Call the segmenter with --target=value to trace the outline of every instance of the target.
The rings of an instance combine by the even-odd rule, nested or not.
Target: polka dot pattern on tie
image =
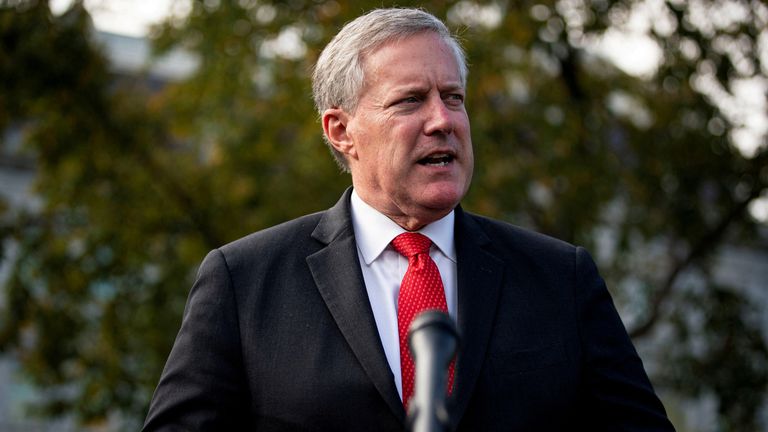
[[[439,310],[447,313],[447,307],[444,288],[438,268],[429,255],[431,240],[422,234],[407,232],[397,236],[392,242],[394,249],[409,260],[408,268],[402,281],[398,298],[398,326],[400,345],[403,403],[407,412],[409,401],[413,393],[414,381],[414,362],[408,349],[407,336],[408,329],[415,316],[426,310]],[[454,363],[449,367],[448,388],[452,387]]]

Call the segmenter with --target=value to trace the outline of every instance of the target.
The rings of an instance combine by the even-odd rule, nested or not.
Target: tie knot
[[[424,235],[419,233],[406,232],[399,235],[394,239],[392,240],[392,244],[396,251],[407,258],[409,258],[415,255],[426,253],[428,254],[430,247],[432,243],[430,239]]]

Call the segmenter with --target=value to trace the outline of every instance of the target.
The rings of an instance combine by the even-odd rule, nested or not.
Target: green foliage
[[[200,67],[189,77],[151,90],[145,77],[116,76],[92,42],[89,18],[79,1],[64,15],[52,17],[46,1],[0,1],[0,130],[19,129],[37,165],[36,190],[43,204],[39,211],[20,213],[4,210],[0,234],[18,247],[5,288],[6,308],[0,315],[0,349],[18,356],[35,384],[56,390],[42,409],[44,414],[76,413],[84,423],[99,423],[115,412],[140,421],[178,328],[183,305],[197,265],[206,251],[250,232],[333,204],[350,180],[339,173],[321,139],[321,129],[311,102],[309,73],[321,49],[346,21],[373,7],[388,6],[378,1],[194,1],[189,17],[173,19],[155,31],[154,44],[158,54],[180,46],[196,56]],[[587,40],[617,26],[637,1],[398,2],[399,6],[418,5],[445,19],[462,36],[471,64],[467,102],[476,154],[475,178],[464,207],[588,246],[594,252],[638,342],[662,324],[680,325],[679,316],[689,310],[711,315],[698,330],[705,337],[728,338],[727,351],[713,339],[712,352],[735,352],[737,363],[684,350],[676,353],[676,364],[656,377],[668,390],[692,396],[711,391],[720,399],[723,428],[735,431],[751,427],[768,375],[764,341],[744,314],[738,292],[719,288],[706,276],[695,302],[679,284],[680,276],[706,267],[724,243],[746,243],[757,231],[746,207],[765,192],[768,176],[765,145],[755,155],[742,155],[729,136],[739,126],[691,84],[704,69],[728,92],[734,80],[766,73],[755,47],[767,13],[760,3],[731,0],[755,12],[748,18],[725,27],[697,27],[685,2],[662,3],[674,31],[653,30],[664,56],[657,74],[644,80],[629,76],[583,50]],[[747,403],[734,408],[731,393],[753,382]],[[301,40],[294,51],[275,46],[276,38]],[[483,21],[483,10],[499,10],[500,22]],[[680,330],[675,336],[682,347],[692,332]]]
[[[768,365],[764,360],[768,355],[764,341],[764,337],[755,325],[757,311],[747,305],[744,300],[730,289],[712,285],[704,292],[688,292],[686,296],[686,308],[679,307],[677,313],[671,320],[674,326],[676,339],[686,341],[682,346],[672,345],[666,354],[668,366],[657,377],[663,384],[691,394],[713,394],[718,396],[719,430],[759,430],[756,414],[764,404],[765,390],[768,386]],[[691,374],[700,379],[690,379]]]

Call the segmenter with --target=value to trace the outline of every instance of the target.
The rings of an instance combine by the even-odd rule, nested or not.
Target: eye
[[[444,96],[444,100],[449,104],[455,105],[459,105],[463,104],[464,100],[464,95],[459,93],[452,93]]]
[[[400,99],[396,100],[389,105],[389,107],[403,109],[414,109],[424,100],[418,95],[414,95],[410,96],[405,96]]]

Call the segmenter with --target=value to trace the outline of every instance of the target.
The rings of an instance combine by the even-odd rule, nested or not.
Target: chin
[[[455,188],[448,190],[435,191],[437,193],[431,193],[426,196],[423,196],[419,201],[421,207],[432,210],[436,212],[443,212],[446,214],[456,207],[463,197],[464,193],[463,189]]]

